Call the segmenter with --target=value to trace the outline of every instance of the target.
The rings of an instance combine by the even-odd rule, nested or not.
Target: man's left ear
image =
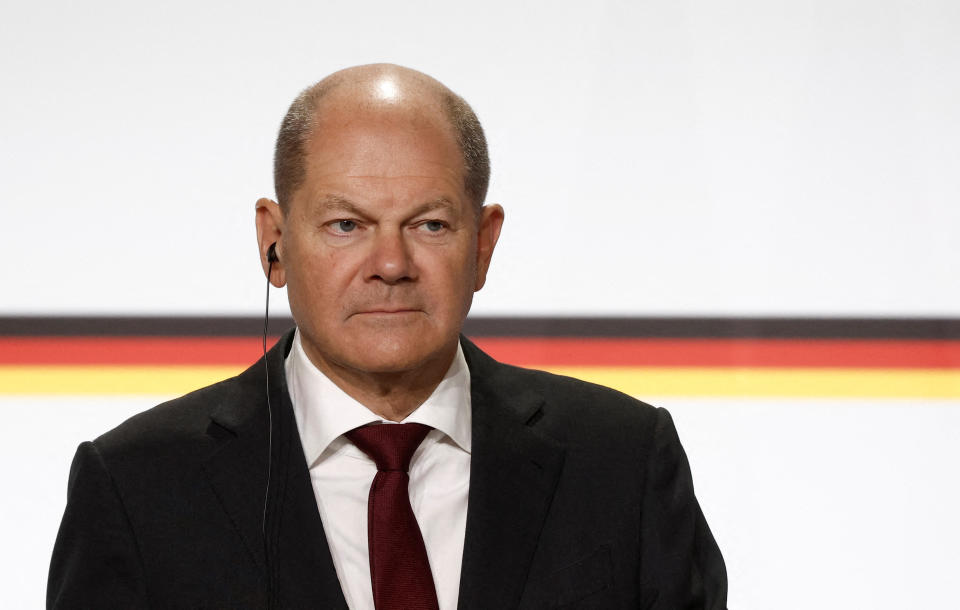
[[[498,204],[482,206],[478,224],[478,230],[476,278],[474,291],[479,291],[484,285],[494,249],[497,243],[504,220],[504,209]]]

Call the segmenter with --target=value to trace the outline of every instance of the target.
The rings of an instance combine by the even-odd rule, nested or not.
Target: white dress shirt
[[[285,364],[285,372],[295,417],[327,541],[346,602],[351,610],[374,610],[367,538],[367,509],[370,486],[377,471],[375,462],[342,435],[359,426],[377,422],[388,423],[344,392],[311,363],[304,351],[298,329]],[[460,346],[443,380],[425,402],[406,418],[403,423],[421,423],[433,428],[413,455],[409,471],[409,492],[412,508],[421,530],[436,589],[440,610],[454,610],[457,606],[466,520],[471,452],[471,422],[470,373]]]

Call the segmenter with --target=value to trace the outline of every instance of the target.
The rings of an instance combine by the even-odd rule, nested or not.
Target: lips
[[[354,313],[353,315],[367,315],[380,316],[401,315],[417,313],[422,313],[422,310],[414,308],[383,307],[385,308],[377,308],[365,309]]]

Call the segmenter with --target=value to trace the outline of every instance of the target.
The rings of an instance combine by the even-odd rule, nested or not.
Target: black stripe
[[[12,317],[0,317],[0,336],[109,336],[113,337],[136,336],[208,336],[229,337],[261,336],[263,329],[263,317],[195,316],[172,317],[130,316],[88,316],[84,317],[70,316],[53,317],[49,316],[16,316]],[[268,332],[276,336],[293,326],[293,319],[278,317],[270,320]]]
[[[960,318],[851,318],[699,317],[472,317],[467,319],[464,330],[468,336],[541,337],[709,338],[909,339],[940,340],[960,340]],[[0,336],[258,336],[262,331],[262,317],[107,317],[0,316]],[[294,325],[291,318],[277,317],[270,320],[270,334],[277,335]]]
[[[786,338],[835,339],[839,338],[862,339],[927,339],[931,340],[960,339],[960,319],[902,318],[866,318],[682,317],[603,318],[480,318],[467,321],[467,333],[479,336],[544,336],[658,338]]]

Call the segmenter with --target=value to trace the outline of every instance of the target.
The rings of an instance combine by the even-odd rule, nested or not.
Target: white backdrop
[[[272,192],[272,145],[282,114],[298,90],[337,68],[374,61],[393,61],[429,72],[469,99],[486,125],[494,168],[490,199],[506,206],[507,221],[487,287],[476,299],[476,314],[960,316],[960,171],[960,3],[895,0],[564,2],[169,2],[153,4],[92,0],[85,2],[8,2],[0,6],[0,178],[6,263],[0,269],[0,314],[259,314],[264,284],[254,242],[253,203]],[[960,565],[960,501],[954,466],[960,462],[960,402],[646,399],[671,409],[694,467],[699,496],[726,558],[731,578],[730,607],[751,610],[941,607],[953,598]],[[0,606],[40,608],[49,554],[62,507],[73,448],[161,397],[6,397],[0,397],[1,572],[7,575]]]
[[[490,199],[507,207],[507,222],[487,289],[477,299],[476,314],[738,314],[957,315],[960,311],[960,261],[956,237],[960,216],[960,3],[950,0],[919,2],[897,0],[562,2],[202,2],[179,0],[153,4],[93,0],[86,2],[5,3],[0,13],[0,123],[5,249],[12,260],[0,268],[0,313],[259,313],[263,289],[254,240],[253,202],[272,193],[272,144],[282,116],[297,91],[337,68],[374,61],[392,61],[421,69],[441,79],[471,102],[487,127],[494,166]]]

